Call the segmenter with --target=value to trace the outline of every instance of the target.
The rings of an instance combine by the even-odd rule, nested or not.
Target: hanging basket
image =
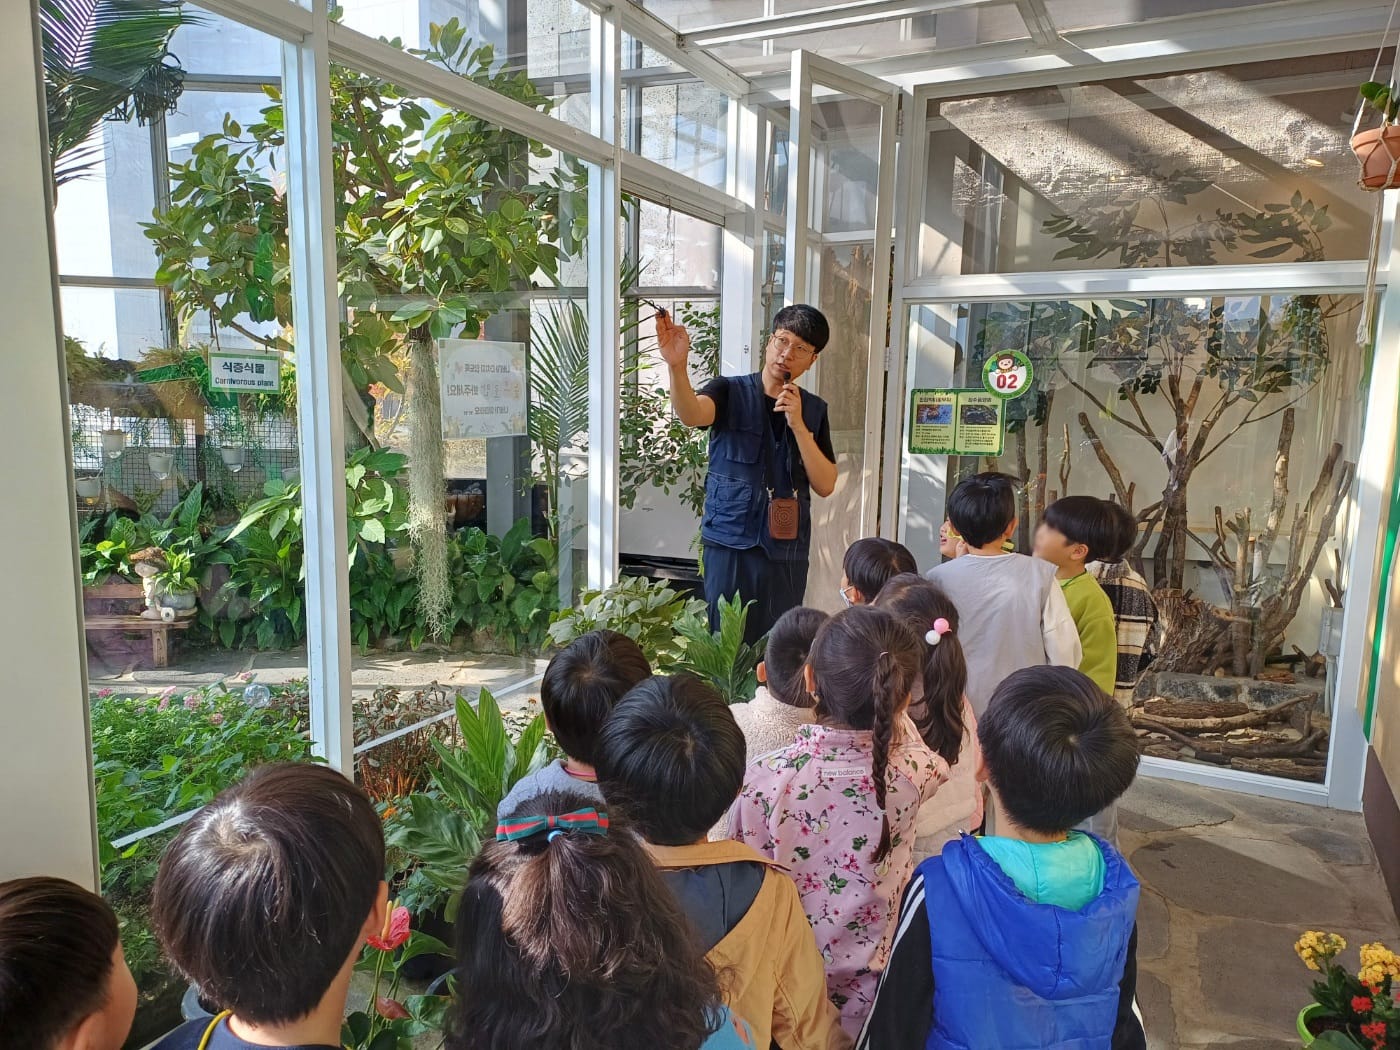
[[[1400,188],[1400,125],[1388,124],[1358,133],[1351,138],[1350,144],[1360,166],[1359,184],[1368,190],[1380,190]]]

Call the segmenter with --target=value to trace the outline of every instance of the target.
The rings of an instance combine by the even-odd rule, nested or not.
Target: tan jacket
[[[682,847],[648,846],[660,869],[680,869],[747,861],[761,863],[770,867],[754,902],[739,922],[707,955],[726,989],[726,1002],[735,1015],[749,1022],[753,1031],[755,1047],[766,1048],[775,1043],[784,1050],[849,1050],[853,1040],[841,1029],[839,1014],[828,999],[823,963],[796,888],[783,869],[748,846],[728,839]]]

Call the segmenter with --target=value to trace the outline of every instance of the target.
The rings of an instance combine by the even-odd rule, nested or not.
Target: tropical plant
[[[183,89],[184,72],[169,51],[170,39],[180,26],[201,21],[187,12],[180,0],[40,0],[38,5],[45,84],[47,124],[52,178],[56,188],[84,174],[98,161],[101,145],[89,143],[97,126],[106,119],[125,121],[134,117],[142,125],[167,112],[172,112]]]
[[[198,588],[199,582],[193,573],[193,564],[191,555],[186,551],[178,549],[165,551],[166,567],[153,576],[153,584],[158,592],[174,596],[193,593]]]
[[[1365,103],[1381,115],[1387,124],[1394,122],[1400,113],[1400,93],[1395,90],[1394,85],[1369,80],[1360,86],[1359,92]]]
[[[465,884],[468,866],[495,823],[497,807],[518,781],[542,767],[548,760],[543,715],[536,714],[513,741],[494,696],[483,686],[475,708],[459,693],[455,703],[461,746],[451,746],[437,739],[431,742],[438,761],[431,771],[433,786],[428,792],[412,794],[403,800],[386,822],[386,841],[391,853],[391,867],[401,881],[401,897],[417,915],[444,908],[450,922],[454,916],[457,896]]]
[[[422,955],[452,956],[451,948],[438,939],[413,928],[411,914],[406,907],[391,902],[384,929],[369,937],[354,970],[373,976],[367,1008],[346,1015],[342,1028],[342,1042],[346,1050],[413,1050],[417,1036],[444,1032],[450,1000],[448,996],[432,994],[412,995],[399,999],[405,964]],[[386,975],[390,982],[386,994],[380,995]]]
[[[749,606],[754,603],[741,603],[739,595],[729,598],[721,598],[718,603],[720,626],[718,631],[711,632],[704,620],[685,616],[676,624],[676,632],[685,642],[683,653],[676,669],[693,674],[711,683],[730,704],[752,699],[758,687],[756,668],[764,653],[764,640],[750,645],[744,641]]]
[[[647,377],[649,367],[654,367],[654,355],[641,351],[625,369],[620,413],[621,455],[619,460],[620,502],[625,508],[633,507],[639,490],[649,484],[668,494],[674,489],[698,520],[703,508],[705,479],[708,462],[708,432],[682,424],[673,411],[667,389]],[[678,309],[679,319],[690,332],[692,352],[689,361],[696,376],[718,376],[720,367],[719,307],[685,303]]]
[[[442,501],[443,453],[435,340],[454,335],[473,337],[509,292],[529,287],[536,274],[555,282],[560,254],[573,252],[583,236],[585,210],[566,199],[575,192],[581,169],[565,163],[540,180],[531,182],[530,158],[549,156],[541,145],[453,107],[439,111],[393,86],[335,65],[331,75],[331,119],[340,287],[348,305],[340,343],[355,403],[375,381],[398,393],[404,389],[389,353],[407,347],[409,415],[411,419],[408,529],[417,553],[418,602],[431,635],[446,634],[452,598]],[[195,145],[189,161],[172,169],[171,206],[146,227],[162,261],[157,276],[185,321],[208,311],[217,323],[241,330],[272,349],[284,349],[291,320],[285,197],[266,174],[285,145],[281,94],[269,88],[271,103],[258,123],[245,129],[233,121]],[[524,73],[497,62],[490,46],[477,47],[456,19],[429,28],[429,47],[412,53],[524,105],[546,110],[551,102]],[[276,322],[280,334],[260,336],[244,320]]]
[[[577,608],[560,610],[549,627],[549,638],[557,646],[564,646],[583,634],[596,629],[610,629],[625,635],[638,643],[654,669],[660,670],[676,666],[683,658],[683,645],[678,639],[678,633],[685,619],[704,623],[705,602],[683,596],[664,582],[638,577],[624,576],[604,591],[583,591]]]

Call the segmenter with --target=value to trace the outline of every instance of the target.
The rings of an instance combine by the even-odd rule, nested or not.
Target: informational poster
[[[909,450],[912,454],[993,456],[1002,454],[1004,439],[1004,401],[982,390],[918,389],[911,392]]]
[[[210,380],[210,389],[239,392],[279,391],[281,356],[275,353],[211,350],[209,354]]]
[[[482,340],[438,339],[443,438],[449,440],[527,435],[527,380],[526,349],[523,343]]]
[[[1025,354],[1019,351],[1011,350],[998,353],[986,361],[983,370],[983,384],[988,393],[1000,399],[1008,400],[1023,396],[1030,388],[1034,375],[1033,364]]]

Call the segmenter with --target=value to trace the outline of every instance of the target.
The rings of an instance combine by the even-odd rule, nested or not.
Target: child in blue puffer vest
[[[965,834],[919,866],[904,895],[897,938],[857,1050],[1145,1050],[1145,1035],[1135,1010],[1137,881],[1122,856],[1102,839],[1069,829],[1117,799],[1134,780],[1139,759],[1135,736],[1126,714],[1078,670],[1045,665],[1016,671],[1000,684],[978,726],[982,756],[978,777],[988,781],[999,815],[997,836],[975,839]]]

